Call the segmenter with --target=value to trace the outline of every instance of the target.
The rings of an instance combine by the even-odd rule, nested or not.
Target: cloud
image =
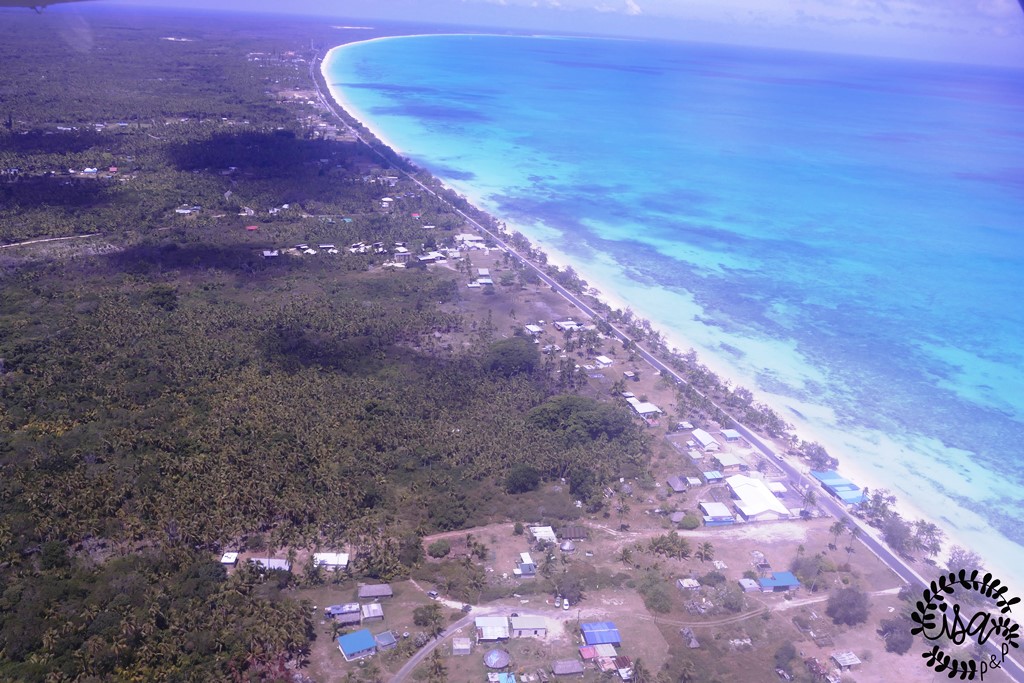
[[[630,15],[635,16],[642,14],[643,12],[642,8],[633,0],[626,0],[626,13]]]

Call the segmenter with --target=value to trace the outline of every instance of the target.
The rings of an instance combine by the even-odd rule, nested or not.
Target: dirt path
[[[64,237],[44,238],[35,239],[11,244],[0,245],[0,249],[10,248],[50,242],[70,240],[90,238],[93,237],[102,236],[102,233],[92,233],[92,234],[69,236]]]
[[[659,623],[671,624],[682,627],[702,627],[719,626],[739,622],[762,615],[768,612],[776,612],[823,602],[828,600],[828,594],[795,600],[786,601],[774,606],[768,606],[761,602],[761,607],[746,613],[712,620],[700,621],[680,621],[651,616],[645,616],[641,618]],[[869,592],[868,595],[877,596],[898,594],[900,587],[886,589]]]

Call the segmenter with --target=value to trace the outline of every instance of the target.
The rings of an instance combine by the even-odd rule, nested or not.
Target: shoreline
[[[751,391],[756,402],[769,406],[789,424],[795,419],[790,413],[777,410],[795,403],[803,408],[813,408],[812,414],[831,416],[823,419],[836,425],[834,430],[837,434],[830,436],[815,428],[809,418],[799,419],[789,432],[806,441],[816,441],[825,447],[831,455],[839,460],[838,470],[863,489],[877,490],[886,489],[897,495],[897,502],[891,508],[908,522],[919,519],[934,523],[944,534],[941,552],[935,556],[936,567],[943,567],[950,548],[955,544],[982,555],[977,545],[966,540],[972,535],[949,519],[926,514],[902,491],[893,491],[895,485],[881,479],[867,467],[857,462],[853,454],[837,444],[838,434],[845,432],[838,425],[833,408],[826,405],[805,404],[800,400],[760,389],[755,378],[747,376],[710,349],[693,344],[679,331],[655,321],[623,298],[605,281],[593,279],[593,272],[577,268],[572,258],[520,223],[505,223],[507,232],[519,232],[547,256],[547,263],[560,268],[571,267],[595,294],[596,299],[614,310],[632,310],[638,320],[647,319],[662,337],[666,348],[684,352],[692,347],[698,354],[698,362],[730,385],[745,387]],[[400,157],[406,158],[403,149],[372,126],[372,118],[346,98],[342,90],[331,83],[327,76],[327,68],[336,51],[362,43],[410,37],[462,36],[466,35],[506,37],[500,34],[465,34],[439,33],[377,37],[365,40],[357,40],[334,47],[325,54],[319,68],[333,101],[375,137]],[[417,167],[428,172],[445,188],[458,194],[479,211],[493,217],[497,215],[487,200],[481,197],[465,182],[448,180],[436,175],[426,167],[412,162]],[[1010,568],[1014,565],[998,561],[990,554],[984,558],[986,570],[1011,579],[1017,578]],[[848,439],[865,440],[853,430],[845,430]],[[900,450],[907,447],[886,434],[892,446]],[[798,468],[805,473],[811,469],[800,459]],[[983,525],[992,528],[978,515],[977,525]],[[877,538],[882,535],[878,529],[870,529]],[[970,514],[969,510],[958,505],[963,513]],[[779,444],[764,438],[776,448]],[[818,488],[819,495],[829,495]]]

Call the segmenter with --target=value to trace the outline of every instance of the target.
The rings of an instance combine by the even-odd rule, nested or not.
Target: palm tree
[[[632,550],[627,546],[622,548],[617,559],[625,565],[631,567],[633,566],[632,555]]]
[[[441,658],[439,650],[435,649],[428,661],[428,680],[432,683],[441,683],[447,680],[447,669],[444,662]]]
[[[634,661],[633,668],[633,675],[632,680],[636,683],[648,683],[652,680],[650,672],[639,657]]]
[[[848,529],[848,532],[850,536],[850,542],[845,548],[848,555],[848,563],[854,550],[854,543],[859,538],[860,530],[856,525],[851,524]]]
[[[699,545],[695,553],[694,554],[695,558],[702,562],[712,561],[714,558],[714,550],[713,546],[710,542],[706,541]]]
[[[837,543],[838,537],[847,531],[847,526],[842,520],[838,520],[829,527],[829,531],[833,536],[833,543],[830,545],[834,548]]]
[[[696,667],[692,660],[687,659],[683,661],[680,672],[679,683],[692,683],[696,681]]]

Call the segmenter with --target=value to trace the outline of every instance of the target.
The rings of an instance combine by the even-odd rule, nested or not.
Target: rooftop
[[[839,652],[831,654],[831,658],[835,663],[841,667],[848,667],[858,665],[862,662],[854,653],[848,651],[846,652]]]
[[[800,582],[794,574],[790,572],[776,572],[767,577],[759,578],[759,583],[762,588],[769,587],[797,587],[801,585]]]
[[[713,518],[722,517],[732,518],[732,514],[728,507],[724,504],[719,502],[700,502],[699,507],[704,511],[706,515]]]
[[[531,526],[529,529],[531,533],[536,540],[554,543],[557,543],[557,537],[552,527],[550,526]]]
[[[770,512],[775,513],[782,517],[790,517],[789,511],[773,493],[763,481],[743,475],[734,475],[725,479],[734,495],[738,498],[737,507],[746,518]]]
[[[378,584],[376,585],[362,585],[359,587],[358,594],[360,598],[391,597],[393,593],[391,586],[388,584]]]
[[[547,628],[547,622],[543,617],[535,616],[510,617],[511,625],[512,630],[539,630]]]
[[[580,624],[580,628],[584,639],[587,645],[612,644],[617,644],[621,642],[621,637],[617,628],[613,622],[592,622]]]
[[[373,636],[368,629],[362,629],[358,631],[338,637],[337,642],[346,659],[354,655],[376,647],[376,642]]]

